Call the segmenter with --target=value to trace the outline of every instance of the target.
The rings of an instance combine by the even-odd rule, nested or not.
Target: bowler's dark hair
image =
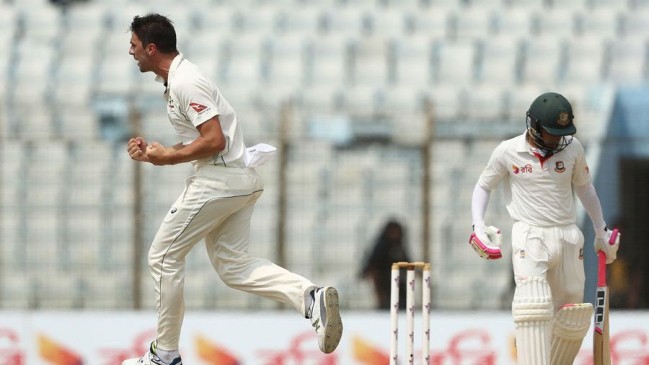
[[[141,40],[143,47],[151,43],[155,44],[158,50],[163,53],[170,53],[177,52],[176,43],[177,39],[175,30],[172,21],[166,17],[162,15],[154,13],[150,13],[143,16],[135,16],[130,26],[129,30],[135,34]]]

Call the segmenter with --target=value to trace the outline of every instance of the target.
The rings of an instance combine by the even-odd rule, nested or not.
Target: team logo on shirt
[[[562,173],[566,171],[563,161],[557,161],[555,164],[555,168],[554,170],[559,173]]]
[[[515,166],[517,165],[512,165],[512,170],[514,174],[525,173],[532,173],[532,166],[529,164],[526,165],[521,167]]]
[[[206,109],[208,107],[201,104],[193,102],[188,105],[198,113],[200,113]]]

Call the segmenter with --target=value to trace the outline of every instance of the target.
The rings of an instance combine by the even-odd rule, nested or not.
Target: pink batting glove
[[[469,241],[472,247],[480,257],[490,260],[499,259],[503,256],[500,247],[502,240],[502,235],[499,229],[493,226],[488,226],[483,229],[477,228],[471,235]]]

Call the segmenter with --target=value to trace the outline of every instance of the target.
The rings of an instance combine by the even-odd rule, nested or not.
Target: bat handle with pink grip
[[[606,273],[606,253],[601,249],[598,253],[598,272],[602,273]],[[615,242],[619,233],[618,229],[616,227],[612,232],[608,244],[612,246]],[[598,275],[598,286],[606,286],[606,275]]]

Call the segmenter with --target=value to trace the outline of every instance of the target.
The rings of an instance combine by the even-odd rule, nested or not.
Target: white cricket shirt
[[[477,183],[486,190],[493,190],[503,180],[507,209],[512,219],[533,225],[545,227],[572,224],[576,223],[576,210],[573,186],[581,186],[590,182],[591,180],[582,144],[575,138],[563,151],[545,158],[535,152],[526,140],[527,133],[502,142],[493,151],[487,165],[482,172]]]
[[[201,135],[196,127],[217,115],[226,141],[225,149],[217,155],[192,162],[196,167],[205,164],[212,164],[235,167],[244,167],[244,158],[245,146],[235,111],[212,82],[204,76],[197,66],[185,59],[181,52],[173,60],[170,67],[164,97],[166,102],[168,116],[171,123],[184,145],[189,144]],[[164,82],[163,78],[157,77],[157,81]]]

